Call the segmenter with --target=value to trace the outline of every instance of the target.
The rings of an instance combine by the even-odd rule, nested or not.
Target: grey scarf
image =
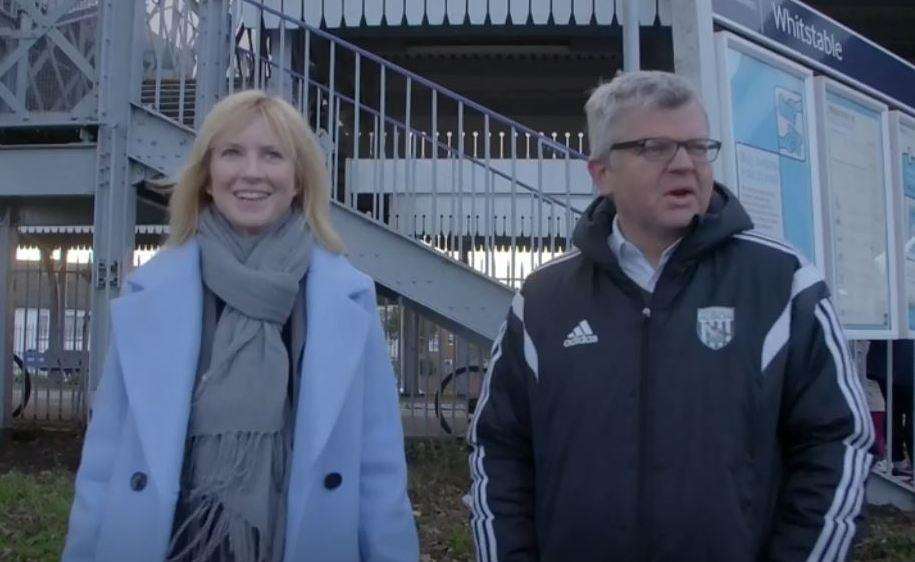
[[[203,284],[226,303],[212,338],[212,354],[208,368],[200,374],[193,397],[185,463],[182,475],[182,498],[190,508],[184,521],[178,521],[172,539],[170,560],[207,560],[214,558],[266,562],[283,559],[286,469],[290,451],[288,387],[289,357],[281,336],[282,327],[289,317],[299,289],[299,282],[308,268],[312,239],[303,215],[291,212],[259,236],[239,235],[222,215],[208,208],[201,213],[198,228]]]

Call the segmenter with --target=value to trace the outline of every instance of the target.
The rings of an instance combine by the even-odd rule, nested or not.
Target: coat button
[[[147,480],[147,476],[144,472],[136,471],[131,477],[130,482],[130,486],[132,490],[137,491],[141,491],[146,488]]]
[[[333,472],[326,475],[324,481],[324,486],[329,490],[335,489],[341,485],[342,481],[342,477],[339,473]]]

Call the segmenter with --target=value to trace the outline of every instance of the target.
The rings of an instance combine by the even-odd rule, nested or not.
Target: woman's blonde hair
[[[323,153],[313,132],[295,108],[281,99],[259,90],[247,90],[228,96],[215,105],[207,116],[197,136],[169,203],[170,233],[167,245],[174,246],[182,244],[196,234],[199,214],[213,200],[205,191],[210,182],[210,163],[213,144],[216,137],[236,135],[256,118],[263,118],[278,139],[285,154],[292,154],[297,194],[291,205],[300,205],[316,239],[327,249],[336,253],[343,253],[344,245],[330,223],[329,210],[331,185],[325,166]]]

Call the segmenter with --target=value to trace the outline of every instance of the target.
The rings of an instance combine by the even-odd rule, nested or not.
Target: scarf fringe
[[[280,499],[288,455],[287,441],[284,432],[239,432],[189,436],[181,502],[192,509],[176,527],[170,544],[168,561],[207,560],[218,552],[230,554],[230,558],[239,561],[270,561],[273,536],[268,536],[271,526],[269,521],[257,522],[250,521],[227,505],[225,500],[231,497],[241,497],[253,493],[264,493],[256,489],[251,479],[260,473],[256,464],[259,459],[269,459],[274,487],[270,492],[278,497],[270,503],[276,504]],[[264,552],[258,552],[258,544]]]
[[[173,535],[166,562],[197,561],[208,561],[217,553],[230,555],[229,559],[240,561],[269,562],[271,557],[269,550],[270,542],[258,528],[252,525],[239,514],[228,509],[214,497],[199,498],[195,508]],[[179,552],[174,552],[184,540],[186,542]],[[259,552],[261,544],[266,547],[263,552]]]
[[[237,431],[215,434],[205,434],[189,436],[187,443],[188,456],[185,469],[185,488],[189,497],[214,494],[228,489],[250,492],[250,478],[257,459],[270,459],[273,482],[282,483],[288,457],[286,438],[284,432],[259,432]],[[206,467],[206,471],[199,470],[200,467]]]

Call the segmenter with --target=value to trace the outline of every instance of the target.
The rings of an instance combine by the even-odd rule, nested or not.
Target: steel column
[[[199,5],[198,58],[195,109],[195,128],[199,129],[208,112],[227,91],[226,73],[230,57],[234,50],[233,43],[230,38],[229,13],[226,0],[200,0]]]
[[[132,264],[136,207],[136,191],[129,183],[128,138],[131,102],[138,103],[142,76],[142,36],[145,17],[144,3],[118,0],[103,0],[100,4],[100,29],[99,126],[97,150],[97,169],[94,204],[93,273],[90,380],[88,404],[90,408],[100,377],[108,347],[109,325],[109,301],[118,295],[124,277]]]
[[[623,20],[623,50],[624,72],[632,72],[640,69],[640,0],[623,0],[622,4]]]
[[[708,113],[710,137],[721,139],[720,129],[718,83],[711,0],[660,0],[669,3],[672,20],[672,28],[675,72],[691,81],[700,93]],[[723,159],[719,158],[714,164],[716,175],[721,178]]]
[[[13,351],[14,313],[12,283],[18,237],[13,210],[8,205],[0,210],[0,295],[4,301],[0,309],[0,355],[0,412],[0,444],[2,444],[4,435],[11,427],[12,397],[13,367],[12,355]]]

